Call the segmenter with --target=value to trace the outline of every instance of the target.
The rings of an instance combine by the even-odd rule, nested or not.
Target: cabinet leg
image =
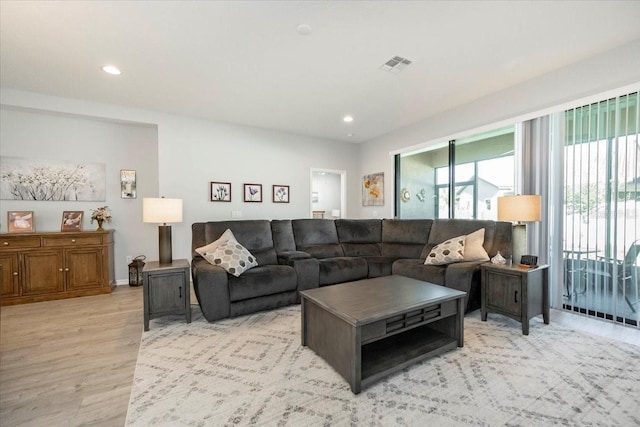
[[[487,321],[487,311],[485,310],[481,310],[481,320],[483,321]]]
[[[522,323],[522,327],[523,335],[529,335],[529,321],[523,321]]]

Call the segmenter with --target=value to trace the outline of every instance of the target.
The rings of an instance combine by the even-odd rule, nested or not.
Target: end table
[[[144,331],[149,331],[149,319],[171,314],[185,314],[187,323],[191,323],[190,290],[190,282],[189,277],[190,267],[187,259],[178,259],[169,264],[161,264],[157,261],[151,261],[146,263],[143,268]]]
[[[521,268],[517,266],[499,265],[488,263],[481,265],[481,320],[486,321],[489,312],[505,315],[521,322],[524,336],[529,334],[529,320],[537,315],[542,314],[545,325],[549,323],[550,307],[548,281],[548,265],[542,265],[535,268]]]

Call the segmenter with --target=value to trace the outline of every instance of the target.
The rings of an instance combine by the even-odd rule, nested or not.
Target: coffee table
[[[301,345],[307,346],[324,359],[348,382],[354,394],[389,374],[402,369],[420,360],[437,355],[463,345],[464,317],[464,292],[402,276],[394,275],[301,291]]]

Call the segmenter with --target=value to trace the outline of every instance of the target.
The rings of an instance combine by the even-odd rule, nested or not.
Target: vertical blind
[[[565,273],[564,308],[637,326],[640,319],[639,313],[638,265],[637,256],[640,251],[640,216],[638,211],[640,199],[640,137],[639,93],[633,93],[565,111],[563,256]]]

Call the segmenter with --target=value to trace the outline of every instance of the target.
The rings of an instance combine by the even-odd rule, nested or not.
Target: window
[[[514,126],[493,131],[454,141],[450,144],[442,144],[429,150],[401,156],[399,164],[401,184],[398,186],[402,194],[411,194],[411,198],[397,196],[398,203],[397,210],[398,218],[445,218],[496,219],[497,215],[495,198],[513,192],[514,172]],[[450,185],[450,172],[452,166],[455,185]],[[450,158],[455,158],[456,162],[451,166]],[[453,215],[449,214],[453,204]]]

